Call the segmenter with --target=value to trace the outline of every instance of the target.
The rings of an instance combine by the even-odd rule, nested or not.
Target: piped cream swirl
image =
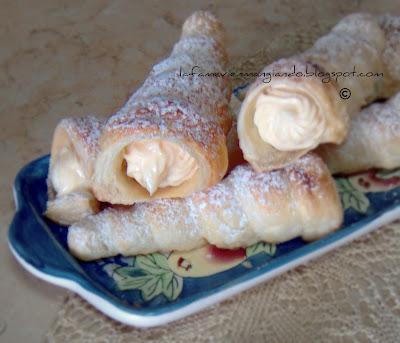
[[[145,140],[132,143],[125,149],[124,159],[127,161],[127,170],[126,172],[129,177],[133,178],[152,195],[160,188],[171,186],[177,186],[181,184],[192,177],[198,169],[197,163],[190,154],[181,148],[176,144],[171,142],[160,140]]]
[[[290,151],[304,149],[311,149],[317,146],[320,142],[320,138],[324,133],[326,126],[326,120],[315,100],[308,94],[299,90],[291,89],[268,88],[259,94],[255,103],[254,123],[262,140],[281,151]]]

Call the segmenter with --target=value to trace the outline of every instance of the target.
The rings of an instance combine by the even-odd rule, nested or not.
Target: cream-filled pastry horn
[[[379,23],[378,18],[367,14],[352,14],[340,21],[327,35],[320,38],[308,51],[293,57],[279,60],[266,67],[255,82],[250,87],[241,108],[238,119],[238,131],[241,147],[248,162],[258,171],[272,170],[286,165],[323,143],[342,144],[349,130],[350,118],[359,112],[361,107],[378,98],[393,92],[399,85],[388,81],[391,76],[386,71],[384,53],[393,50],[386,40],[389,35]]]
[[[228,105],[231,93],[230,84],[225,76],[204,76],[204,72],[223,73],[227,62],[226,54],[223,44],[223,28],[219,21],[209,12],[196,12],[185,21],[180,39],[175,45],[169,57],[153,67],[152,71],[139,90],[135,92],[121,110],[108,120],[101,136],[100,149],[95,169],[94,190],[98,199],[115,204],[131,204],[157,198],[176,197],[183,197],[213,185],[222,179],[226,172],[228,164],[226,137],[231,125],[231,118],[228,112]]]
[[[45,215],[49,218],[63,225],[69,225],[79,220],[88,215],[99,211],[99,204],[92,192],[92,177],[94,170],[95,159],[98,149],[98,141],[102,126],[101,122],[94,117],[90,116],[83,118],[68,118],[61,121],[56,128],[53,139],[51,151],[51,155],[47,182],[48,186],[48,197],[47,208]]]
[[[378,168],[389,169],[400,167],[400,93],[398,93],[387,101],[383,103],[375,103],[365,108],[356,116],[352,120],[350,131],[346,140],[342,145],[326,144],[319,147],[316,151],[325,161],[333,174],[340,173],[351,173],[363,171],[372,168]]]
[[[146,254],[158,251],[189,250],[202,246],[208,242],[222,248],[232,248],[245,247],[260,241],[275,243],[283,242],[296,237],[301,237],[306,240],[314,240],[338,228],[343,221],[343,212],[334,181],[322,159],[311,153],[284,168],[272,172],[257,173],[247,164],[237,166],[224,180],[206,191],[197,192],[186,198],[162,199],[122,208],[109,208],[96,215],[90,216],[70,227],[68,234],[68,246],[73,255],[83,260],[92,260],[119,254],[128,255]]]

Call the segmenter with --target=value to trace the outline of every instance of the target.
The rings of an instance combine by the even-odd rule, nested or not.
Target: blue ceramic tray
[[[22,169],[16,179],[14,191],[17,210],[9,231],[9,243],[11,250],[17,259],[28,271],[47,281],[69,289],[79,294],[101,311],[113,318],[127,324],[142,327],[161,325],[188,315],[231,296],[320,255],[386,223],[400,217],[400,169],[391,171],[381,172],[372,171],[347,178],[337,178],[336,180],[345,210],[345,222],[341,229],[315,242],[307,243],[298,238],[277,246],[259,243],[248,248],[231,251],[220,250],[211,246],[202,248],[189,253],[155,254],[125,258],[121,256],[90,262],[81,262],[69,254],[66,242],[67,229],[57,225],[42,216],[47,198],[46,180],[49,160],[47,156],[32,162]]]

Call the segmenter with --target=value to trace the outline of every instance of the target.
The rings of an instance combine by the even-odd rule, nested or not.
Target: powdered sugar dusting
[[[318,153],[322,156],[327,163],[332,173],[351,173],[358,172],[372,168],[378,168],[391,169],[400,166],[400,93],[397,94],[384,103],[375,103],[365,108],[356,116],[352,119],[350,132],[345,142],[341,146],[328,145],[322,146],[318,149]]]
[[[309,153],[290,165],[286,168],[290,181],[299,184],[303,187],[308,190],[316,190],[319,186],[319,178],[324,174],[330,174],[327,168],[320,158],[317,155]]]
[[[352,71],[354,67],[358,73],[363,72],[381,73],[384,72],[384,66],[382,60],[382,55],[385,44],[385,38],[383,30],[379,26],[377,18],[371,15],[358,13],[350,15],[341,20],[331,31],[330,33],[322,37],[315,42],[312,48],[303,54],[312,62],[318,64],[324,69],[330,72],[341,72]],[[380,96],[380,92],[382,87],[382,78],[351,77],[337,78],[339,88],[349,88],[352,93],[351,98],[346,100],[347,109],[350,115],[358,113],[362,106]]]
[[[363,42],[372,46],[383,48],[384,42],[384,36],[382,31],[378,23],[378,19],[373,15],[366,13],[355,13],[347,16],[342,19],[332,30],[332,32],[345,35],[345,36],[350,34],[354,39],[362,40]]]
[[[386,138],[395,137],[400,137],[400,93],[398,93],[385,103],[376,103],[364,109],[357,118],[354,118],[353,125],[354,128],[363,128],[363,133],[366,139],[368,137],[372,137],[378,131],[381,136]],[[357,134],[353,129],[351,133]]]
[[[80,118],[67,118],[62,120],[59,125],[65,129],[69,136],[73,139],[78,139],[82,141],[83,148],[87,151],[87,155],[94,158],[98,151],[99,145],[99,138],[101,134],[103,126],[103,122],[94,116],[90,115]]]
[[[225,66],[225,51],[214,36],[215,19],[202,12],[194,15],[200,16],[201,20],[191,16],[184,26],[187,32],[174,47],[170,57],[156,65],[140,89],[135,92],[121,110],[109,119],[105,127],[105,133],[124,131],[127,135],[137,133],[148,138],[158,136],[188,139],[199,146],[212,157],[216,157],[221,145],[225,143],[225,136],[230,122],[230,118],[227,110],[230,97],[229,84],[226,77],[207,77],[185,76],[179,75],[181,68],[186,68],[185,73],[192,71],[186,69],[196,65],[209,71],[222,71]],[[197,26],[200,22],[207,26],[207,20],[212,21],[206,29]],[[205,34],[210,31],[210,35]]]
[[[125,131],[130,134],[135,134],[142,135],[145,131],[147,138],[158,137],[159,135],[163,137],[170,137],[176,139],[187,139],[194,142],[213,157],[215,157],[219,146],[225,142],[225,136],[217,117],[209,115],[201,115],[187,102],[176,100],[171,100],[161,97],[155,97],[148,100],[138,101],[133,105],[135,109],[126,114],[121,113],[110,118],[105,128],[106,131]]]
[[[211,13],[206,11],[197,11],[191,15],[185,22],[182,29],[182,37],[196,35],[200,33],[207,36],[213,37],[219,44],[223,44],[225,40],[225,32],[223,27],[219,20]]]
[[[292,227],[293,219],[302,222],[303,211],[298,211],[295,202],[299,200],[289,194],[304,189],[309,195],[301,200],[311,202],[324,200],[332,209],[332,219],[328,218],[332,224],[329,230],[336,228],[341,219],[340,202],[332,188],[318,188],[323,177],[329,177],[329,173],[322,160],[315,155],[308,154],[285,168],[271,172],[257,173],[248,165],[239,165],[221,182],[208,190],[195,193],[186,199],[160,199],[130,207],[106,210],[102,213],[78,224],[74,230],[81,230],[80,236],[85,240],[85,232],[96,229],[94,241],[104,242],[98,245],[110,247],[109,255],[118,253],[135,254],[171,250],[188,250],[202,245],[207,241],[221,247],[231,248],[250,245],[260,240],[280,241],[292,238],[302,234],[302,226]],[[294,217],[288,219],[286,227],[284,217],[278,226],[269,226],[264,220],[268,221],[268,212],[276,219],[282,209],[282,216],[287,215]],[[327,219],[323,218],[313,218],[312,223],[315,227],[307,227],[308,235],[313,228],[319,232],[320,225]],[[281,202],[280,193],[288,193],[289,203]],[[258,211],[266,211],[261,214],[263,220],[254,219],[261,215]]]

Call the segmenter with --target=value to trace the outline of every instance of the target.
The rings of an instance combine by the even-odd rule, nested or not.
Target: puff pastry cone
[[[260,241],[275,243],[286,241],[299,236],[306,240],[314,240],[338,228],[343,221],[343,212],[334,181],[322,160],[311,152],[283,169],[257,174],[249,164],[238,165],[224,180],[208,190],[194,193],[189,198],[159,199],[151,202],[141,203],[131,207],[108,208],[96,215],[87,217],[69,228],[68,237],[68,246],[73,255],[83,260],[93,260],[118,254],[129,255],[144,254],[158,251],[189,250],[203,246],[208,242],[222,248],[229,248],[245,247]]]
[[[98,140],[101,129],[101,122],[94,117],[89,116],[84,118],[73,118],[63,119],[56,128],[53,139],[51,150],[51,155],[47,182],[48,186],[48,197],[47,208],[45,214],[50,219],[63,225],[70,225],[88,215],[99,212],[99,203],[95,198],[92,192],[91,183],[96,155],[98,148]]]
[[[372,168],[378,168],[389,169],[400,167],[400,93],[397,94],[384,103],[375,103],[363,109],[360,114],[353,118],[351,128],[348,136],[345,142],[341,145],[326,144],[319,147],[316,151],[324,160],[333,174],[340,173],[351,173],[363,171]]]
[[[279,60],[266,67],[256,81],[250,86],[240,110],[238,118],[238,134],[245,159],[258,171],[267,171],[282,167],[324,143],[341,144],[347,136],[351,117],[359,112],[361,107],[380,97],[391,95],[399,86],[399,82],[391,78],[384,63],[391,59],[383,57],[397,55],[397,64],[400,58],[398,46],[389,43],[389,38],[394,36],[396,30],[387,24],[384,30],[384,20],[380,23],[379,18],[368,14],[353,14],[344,18],[326,35],[317,40],[310,49],[296,56]],[[337,77],[327,73],[353,71],[354,66],[356,73],[372,73],[373,77]],[[342,87],[351,90],[351,97],[345,100],[339,94]]]
[[[180,40],[176,43],[169,57],[153,67],[152,71],[139,90],[134,93],[122,109],[109,119],[104,128],[100,141],[100,150],[95,167],[94,182],[94,191],[97,199],[111,203],[128,205],[158,198],[183,197],[195,192],[212,186],[221,180],[227,171],[228,163],[226,136],[231,126],[231,117],[227,111],[231,92],[229,80],[224,77],[215,77],[181,76],[185,73],[191,73],[194,66],[198,66],[197,72],[203,71],[222,72],[226,66],[227,60],[224,44],[224,31],[219,21],[211,13],[199,11],[193,14],[184,23]]]

